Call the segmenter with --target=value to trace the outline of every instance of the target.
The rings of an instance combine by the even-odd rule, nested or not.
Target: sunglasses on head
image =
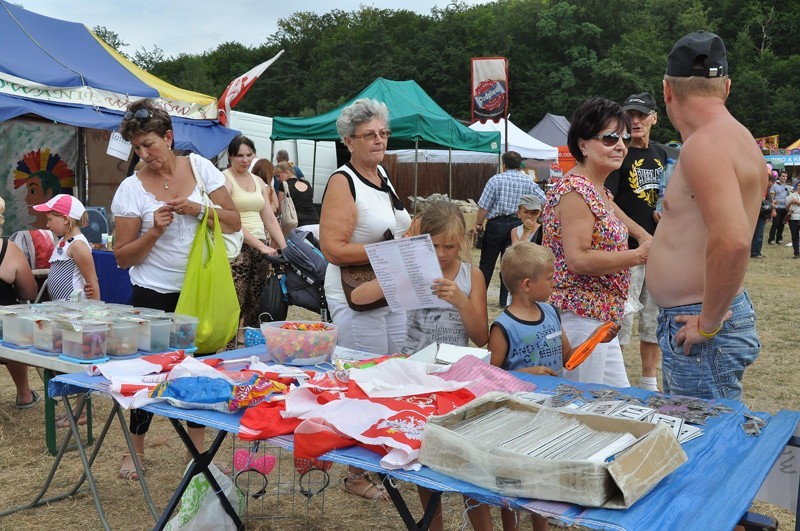
[[[134,118],[138,120],[142,120],[150,118],[152,116],[149,110],[145,108],[141,108],[134,112],[128,111],[124,114],[124,120],[130,120]]]
[[[627,133],[621,135],[616,132],[613,132],[602,135],[597,135],[590,138],[596,139],[601,141],[604,146],[609,147],[613,147],[622,139],[624,146],[627,147],[631,144],[631,135]]]

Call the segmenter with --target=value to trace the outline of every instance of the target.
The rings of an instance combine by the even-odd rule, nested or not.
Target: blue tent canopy
[[[152,98],[173,116],[176,148],[189,149],[210,158],[219,154],[239,132],[221,126],[217,121],[217,103],[215,98],[173,86],[139,68],[107,45],[83,25],[40,15],[0,0],[0,121],[30,114],[73,126],[109,130],[117,129],[128,102],[143,98]]]

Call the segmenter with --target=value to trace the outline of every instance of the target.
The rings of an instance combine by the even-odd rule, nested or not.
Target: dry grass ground
[[[754,411],[776,412],[781,409],[800,410],[800,377],[796,346],[796,334],[799,312],[793,293],[800,263],[791,259],[791,249],[764,245],[766,259],[751,262],[746,282],[759,316],[758,326],[764,348],[757,362],[747,371],[744,383],[746,404]],[[297,530],[404,529],[391,503],[368,503],[343,493],[335,484],[344,473],[344,467],[336,465],[331,469],[333,487],[307,501],[297,492],[290,458],[282,459],[281,497],[270,495],[261,500],[251,500],[246,521],[248,529],[292,531]],[[28,502],[38,491],[53,461],[44,448],[43,406],[20,412],[14,408],[14,388],[6,370],[0,370],[0,510]],[[117,479],[117,471],[125,445],[118,429],[113,429],[99,454],[93,470],[98,483],[107,517],[113,529],[126,530],[150,529],[153,524],[142,498],[138,484]],[[149,486],[159,511],[167,503],[184,470],[185,452],[167,420],[157,417],[148,436],[145,463]],[[0,530],[27,530],[62,529],[66,531],[101,528],[90,494],[82,494],[74,498],[0,518]],[[82,469],[76,452],[69,452],[56,478],[55,488],[66,488],[77,479]],[[461,529],[463,520],[460,495],[447,494],[443,499],[446,529]],[[794,516],[788,512],[766,504],[756,504],[755,510],[779,519],[782,528],[794,528]],[[634,336],[634,344],[626,353],[626,364],[631,381],[639,381],[638,344]],[[413,485],[401,484],[401,488],[414,514],[421,514]],[[490,288],[490,318],[498,314],[496,275]],[[111,407],[108,399],[96,398],[97,417],[104,419]],[[232,440],[229,436],[219,455],[228,461],[232,455]],[[42,384],[32,370],[31,380],[35,389],[42,391]],[[293,311],[293,318],[308,317],[306,313]]]

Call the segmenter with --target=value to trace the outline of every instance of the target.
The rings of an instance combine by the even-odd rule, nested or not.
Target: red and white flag
[[[284,52],[283,49],[272,58],[258,65],[241,76],[233,80],[223,92],[219,99],[218,117],[219,121],[222,125],[226,125],[231,108],[235,106],[244,96],[261,74],[275,62]]]

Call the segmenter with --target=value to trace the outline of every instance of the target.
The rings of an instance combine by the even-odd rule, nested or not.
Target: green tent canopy
[[[414,81],[395,81],[378,78],[355,97],[340,107],[321,115],[307,118],[296,118],[274,117],[271,140],[276,141],[280,140],[303,139],[322,141],[336,141],[340,139],[336,129],[336,120],[344,107],[361,98],[371,98],[385,103],[389,109],[390,125],[392,132],[391,144],[393,148],[400,147],[403,142],[420,145],[434,145],[460,150],[494,153],[499,153],[501,148],[501,137],[499,132],[477,132],[458,122],[446,112]]]

